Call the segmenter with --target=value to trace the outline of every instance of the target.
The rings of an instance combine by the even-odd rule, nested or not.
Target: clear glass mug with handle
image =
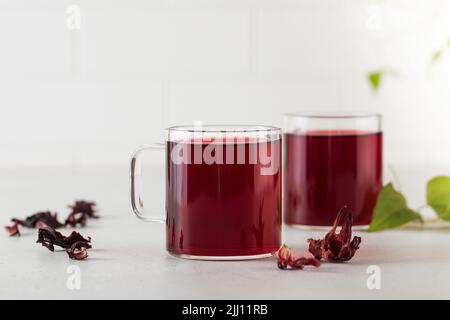
[[[235,260],[267,257],[275,253],[281,245],[281,147],[281,129],[270,126],[175,126],[165,130],[165,144],[155,144],[139,148],[133,155],[131,161],[131,184],[130,189],[132,210],[140,220],[164,222],[166,230],[166,249],[172,255],[184,258],[212,260]],[[159,216],[148,214],[142,200],[140,168],[143,152],[165,152],[166,181],[165,191],[166,213]]]

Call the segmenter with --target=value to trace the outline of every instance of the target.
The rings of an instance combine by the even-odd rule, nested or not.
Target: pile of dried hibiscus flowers
[[[12,219],[13,225],[4,227],[10,236],[21,236],[19,227],[34,229],[38,229],[38,238],[37,243],[40,243],[51,251],[54,251],[54,245],[64,248],[70,259],[82,260],[88,257],[87,249],[91,248],[91,237],[83,237],[80,233],[73,231],[69,236],[65,236],[56,230],[67,226],[74,227],[80,226],[84,227],[88,219],[100,217],[96,215],[95,203],[81,200],[76,202],[72,205],[67,206],[71,209],[71,211],[63,224],[59,221],[56,213],[53,214],[49,211],[39,212],[32,215],[23,220],[15,218]]]
[[[292,269],[302,269],[306,266],[310,265],[315,267],[319,267],[322,259],[331,262],[343,262],[351,260],[355,253],[359,248],[361,242],[361,238],[356,236],[352,239],[352,230],[353,216],[351,212],[345,205],[339,212],[334,222],[332,229],[326,234],[325,238],[316,240],[308,238],[309,252],[314,256],[309,258],[305,257],[297,258],[294,257],[290,248],[284,244],[278,251],[278,267],[281,269],[287,269],[288,267]],[[340,222],[342,226],[340,232],[335,233]]]

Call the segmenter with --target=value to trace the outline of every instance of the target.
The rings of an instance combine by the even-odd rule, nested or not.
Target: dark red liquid
[[[382,185],[382,132],[375,133],[352,131],[314,131],[302,134],[285,134],[285,141],[286,156],[285,171],[284,221],[288,224],[292,224],[312,226],[331,226],[340,208],[346,205],[354,212],[354,225],[366,225],[370,224],[377,197]]]
[[[281,168],[274,175],[262,175],[260,170],[264,165],[258,163],[252,164],[247,161],[243,164],[239,163],[208,164],[204,163],[198,164],[177,164],[173,162],[170,155],[173,148],[181,144],[177,142],[167,142],[167,167],[166,204],[167,220],[166,224],[167,248],[170,253],[204,256],[243,256],[273,253],[281,246]],[[249,154],[258,148],[268,148],[268,155],[271,156],[271,147],[278,153],[277,158],[281,161],[281,144],[279,140],[273,142],[241,143],[240,145],[245,154],[245,159],[249,159]],[[237,143],[223,143],[223,150],[237,159]],[[195,145],[203,150],[207,147],[206,143],[181,142],[187,150],[193,154]]]

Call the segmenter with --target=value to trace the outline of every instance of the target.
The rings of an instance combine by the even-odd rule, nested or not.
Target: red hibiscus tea
[[[170,253],[184,256],[215,257],[250,257],[275,253],[281,244],[281,169],[279,164],[281,157],[281,139],[253,138],[253,131],[244,132],[238,137],[222,139],[209,138],[174,140],[169,140],[166,144],[167,169],[166,192],[166,248]]]
[[[382,134],[379,127],[380,120],[378,116],[352,116],[330,117],[321,117],[306,117],[285,135],[285,170],[284,221],[290,225],[315,226],[331,226],[339,209],[346,205],[353,212],[354,226],[366,226],[370,224],[377,197],[382,185]],[[338,129],[323,129],[329,127]]]

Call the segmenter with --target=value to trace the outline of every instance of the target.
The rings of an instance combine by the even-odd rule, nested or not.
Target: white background
[[[385,161],[398,166],[406,164],[432,166],[447,165],[450,161],[450,85],[450,45],[437,64],[430,63],[433,52],[446,44],[450,37],[450,1],[299,0],[72,0],[0,0],[0,167],[45,166],[83,167],[93,165],[126,166],[130,154],[136,145],[161,139],[162,128],[176,124],[189,124],[197,120],[207,123],[250,123],[283,125],[283,112],[357,110],[384,113]],[[69,5],[77,5],[81,11],[81,30],[68,30],[67,23]],[[376,94],[371,89],[366,75],[373,70],[389,70]]]

